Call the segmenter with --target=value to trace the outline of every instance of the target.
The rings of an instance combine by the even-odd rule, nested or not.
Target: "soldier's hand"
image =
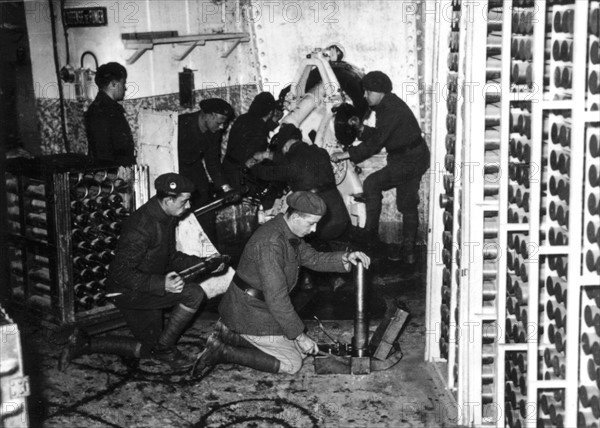
[[[205,259],[205,261],[207,268],[210,273],[217,273],[223,271],[228,265],[231,259],[231,257],[227,255],[222,255],[217,253]]]
[[[181,293],[185,284],[182,278],[175,272],[171,272],[166,275],[165,280],[165,291],[172,293]]]
[[[311,355],[316,355],[319,351],[318,345],[314,340],[304,333],[301,333],[295,340],[296,343],[301,353]]]
[[[210,271],[212,273],[217,273],[223,271],[227,264],[224,259],[224,257],[219,254],[214,254],[206,259],[207,264],[209,265],[209,269],[213,266],[210,266],[215,264],[215,262],[222,261],[217,266]]]
[[[260,162],[266,160],[272,160],[273,158],[273,154],[271,151],[267,150],[259,152],[257,152],[255,153],[253,157],[258,161]]]
[[[244,165],[245,167],[245,168],[249,169],[253,167],[255,165],[259,163],[259,161],[252,157],[253,158],[249,158]]]
[[[330,155],[331,161],[336,163],[340,162],[349,158],[349,154],[346,152],[335,152]]]
[[[365,253],[358,251],[347,253],[342,257],[342,260],[345,264],[348,263],[355,265],[360,261],[367,270],[370,264],[370,258]]]

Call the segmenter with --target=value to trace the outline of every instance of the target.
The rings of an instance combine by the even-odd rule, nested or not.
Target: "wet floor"
[[[202,379],[191,378],[187,372],[173,373],[150,361],[136,364],[108,354],[79,357],[64,374],[56,369],[60,348],[43,328],[21,325],[27,373],[30,377],[32,393],[29,402],[31,426],[58,427],[371,427],[432,427],[453,426],[453,408],[445,391],[436,382],[431,366],[423,361],[425,338],[425,269],[422,263],[418,272],[410,275],[399,270],[381,254],[376,254],[376,264],[367,278],[368,294],[366,305],[370,333],[374,332],[388,309],[398,304],[405,305],[411,315],[398,339],[402,360],[392,368],[363,375],[336,374],[332,375],[315,374],[314,357],[309,357],[297,375],[274,375],[232,365],[218,365]],[[329,275],[315,275],[315,288],[295,292],[293,298],[296,308],[306,322],[310,334],[322,343],[331,343],[331,339],[320,329],[314,317],[320,319],[328,335],[345,344],[352,341],[355,296],[352,274],[337,279]],[[216,312],[217,301],[210,301],[179,343],[185,353],[194,354],[200,351],[218,316]],[[123,329],[109,334],[128,334]]]

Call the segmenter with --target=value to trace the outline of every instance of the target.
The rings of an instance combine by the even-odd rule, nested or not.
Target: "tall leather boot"
[[[96,353],[117,355],[128,358],[140,358],[142,345],[136,339],[122,336],[108,336],[91,338],[81,330],[76,328],[62,352],[59,358],[59,370],[62,371],[66,370],[72,360],[83,355]]]
[[[231,363],[253,368],[260,371],[272,373],[279,373],[280,361],[276,358],[263,352],[257,348],[242,348],[224,344],[218,337],[217,333],[213,333],[208,339],[206,348],[198,357],[192,371],[192,376],[196,373],[203,374],[206,370],[215,365],[221,363]]]
[[[407,274],[411,274],[415,272],[416,268],[416,257],[415,250],[416,238],[419,224],[418,219],[418,213],[412,212],[413,213],[405,212],[403,214],[403,239],[398,256],[396,259],[401,261],[400,270]]]
[[[418,229],[419,225],[418,214],[415,209],[415,212],[408,212],[403,214],[403,237],[402,250],[404,254],[404,261],[408,264],[413,264],[416,262],[415,247]]]
[[[230,330],[226,325],[219,320],[216,324],[215,328],[221,341],[228,345],[234,346],[235,347],[254,348],[252,344],[239,334]]]
[[[173,370],[185,369],[191,367],[193,362],[179,351],[175,345],[183,332],[194,317],[196,310],[187,307],[183,305],[179,304],[172,311],[167,325],[161,334],[151,353],[152,358],[161,362],[167,363]]]

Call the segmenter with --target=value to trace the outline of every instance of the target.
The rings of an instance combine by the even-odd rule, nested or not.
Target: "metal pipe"
[[[356,265],[355,272],[356,296],[356,310],[354,324],[353,353],[355,357],[362,357],[367,356],[368,334],[368,326],[365,314],[365,295],[364,268],[362,262],[358,261]]]

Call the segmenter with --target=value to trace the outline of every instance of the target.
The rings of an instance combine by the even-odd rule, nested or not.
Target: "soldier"
[[[127,70],[121,65],[115,62],[111,62],[98,67],[95,77],[95,82],[100,90],[84,115],[88,144],[88,154],[94,162],[109,162],[121,165],[130,165],[136,162],[132,132],[125,116],[125,110],[118,102],[123,100],[126,92]]]
[[[387,166],[371,174],[365,179],[363,188],[367,214],[365,227],[361,234],[366,241],[378,240],[379,223],[382,206],[382,192],[396,187],[396,205],[403,217],[403,239],[401,253],[392,255],[394,259],[401,260],[409,267],[414,267],[415,259],[414,251],[418,226],[418,210],[419,198],[418,193],[422,176],[429,167],[430,159],[429,149],[421,134],[421,128],[413,113],[406,103],[392,92],[392,83],[389,77],[381,71],[374,71],[367,74],[362,80],[365,98],[368,104],[376,113],[376,127],[364,126],[356,116],[348,121],[357,129],[361,144],[351,147],[345,152],[334,152],[331,157],[334,162],[350,159],[353,163],[359,163],[379,152],[384,146],[387,152]]]
[[[234,115],[233,107],[224,100],[217,98],[201,100],[199,111],[180,115],[178,125],[178,143],[179,173],[190,179],[195,186],[190,202],[193,210],[208,203],[211,199],[212,194],[210,182],[214,184],[219,191],[228,191],[232,189],[223,177],[220,155],[223,132]],[[215,215],[213,211],[200,216],[199,221],[204,231],[212,242],[216,242]]]
[[[272,129],[274,115],[279,109],[279,105],[275,100],[272,94],[268,92],[260,92],[254,99],[247,113],[239,116],[232,125],[229,135],[226,154],[223,160],[223,170],[226,179],[231,186],[236,187],[240,187],[244,182],[242,171],[245,166],[246,161],[252,157],[256,152],[265,151],[268,146],[268,140],[269,134]]]
[[[302,132],[292,124],[282,124],[279,133],[272,138],[277,142],[276,150],[283,156],[277,164],[255,163],[259,160],[264,160],[267,156],[271,157],[272,153],[268,152],[257,153],[255,158],[249,160],[246,165],[251,168],[251,173],[263,180],[285,182],[292,191],[311,191],[317,194],[326,202],[327,212],[322,218],[317,226],[316,234],[319,239],[327,241],[339,238],[345,231],[350,223],[350,219],[342,197],[336,186],[335,177],[332,169],[328,152],[324,149],[312,144],[305,143],[302,139]]]
[[[218,331],[209,337],[206,348],[199,357],[197,369],[201,371],[211,366],[222,362],[239,364],[267,372],[294,374],[301,369],[304,357],[319,352],[316,342],[305,333],[305,325],[293,308],[289,295],[296,283],[299,265],[315,270],[343,272],[349,271],[351,265],[360,261],[368,268],[371,259],[362,252],[339,252],[321,253],[309,246],[302,238],[315,230],[317,224],[326,211],[325,202],[313,192],[299,191],[287,196],[288,210],[285,214],[280,214],[263,225],[255,232],[245,247],[235,275],[219,306],[221,320],[217,325]]]
[[[195,186],[190,180],[178,174],[168,173],[160,176],[155,180],[156,195],[132,214],[123,224],[114,259],[110,266],[107,281],[108,292],[115,296],[113,300],[133,334],[134,338],[109,336],[88,338],[81,330],[76,330],[62,354],[59,362],[61,369],[65,369],[73,358],[90,353],[108,353],[133,358],[150,358],[166,363],[173,369],[183,369],[191,366],[191,361],[177,349],[176,343],[195,315],[206,295],[193,277],[186,281],[177,272],[198,264],[203,259],[176,251],[175,242],[175,230],[180,217],[190,209],[189,201]],[[166,328],[162,329],[162,310],[172,308]],[[213,272],[219,272],[224,266],[213,266]]]

